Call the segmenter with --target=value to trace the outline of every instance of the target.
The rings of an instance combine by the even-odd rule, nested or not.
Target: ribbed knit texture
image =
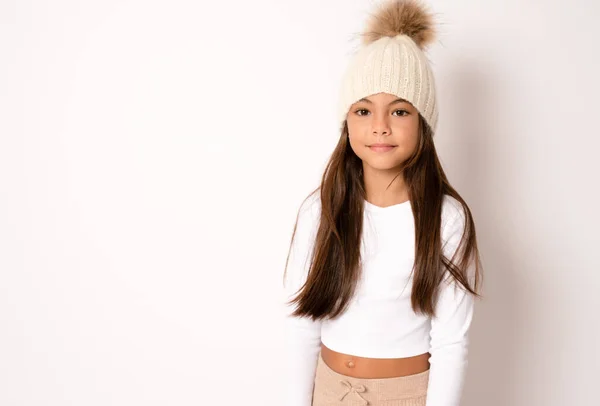
[[[351,406],[425,406],[429,376],[429,370],[414,375],[391,378],[375,379],[371,378],[367,379],[355,378],[341,374],[331,369],[324,361],[319,352],[316,371],[312,406],[344,405]]]
[[[352,58],[342,78],[339,105],[339,114],[341,122],[345,120],[350,106],[361,98],[383,92],[395,95],[412,103],[425,119],[434,133],[437,125],[438,113],[434,77],[425,54],[410,37],[401,34],[394,37],[384,37],[361,48]]]

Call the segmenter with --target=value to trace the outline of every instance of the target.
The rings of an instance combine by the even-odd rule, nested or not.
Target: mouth
[[[396,147],[395,145],[387,144],[374,144],[369,146],[370,149],[375,152],[387,152],[392,150]]]

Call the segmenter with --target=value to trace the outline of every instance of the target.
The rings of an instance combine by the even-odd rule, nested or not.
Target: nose
[[[372,125],[372,129],[373,135],[381,135],[381,136],[385,135],[389,135],[391,131],[390,130],[388,120],[384,117],[378,116],[380,117],[374,117],[373,120]]]

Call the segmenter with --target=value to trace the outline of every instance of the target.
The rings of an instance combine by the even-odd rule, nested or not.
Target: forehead
[[[383,103],[388,102],[386,103],[393,102],[408,102],[407,100],[398,95],[385,92],[380,92],[365,96],[355,102],[361,102],[374,103],[379,102]]]
[[[376,94],[378,95],[373,95],[361,98],[354,103],[364,103],[374,105],[376,104],[389,105],[401,103],[405,103],[411,105],[413,104],[402,98],[398,97],[394,95],[390,95]]]

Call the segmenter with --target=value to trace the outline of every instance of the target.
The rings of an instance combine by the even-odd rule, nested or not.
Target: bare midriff
[[[402,358],[368,358],[355,356],[337,352],[330,349],[321,342],[321,355],[326,365],[333,370],[341,374],[357,378],[370,379],[391,378],[412,375],[427,371],[430,367],[429,360],[430,354],[429,352],[414,356]]]

